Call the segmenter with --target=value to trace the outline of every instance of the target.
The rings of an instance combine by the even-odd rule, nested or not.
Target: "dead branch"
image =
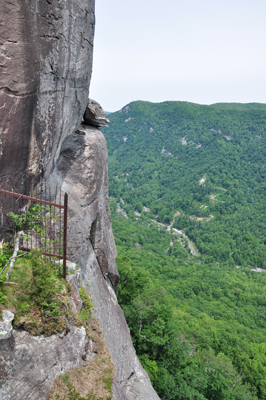
[[[145,339],[147,339],[146,336],[141,334],[142,326],[142,316],[140,320],[140,321],[139,336]]]
[[[23,254],[18,256],[17,254],[19,250],[19,243],[21,235],[25,233],[23,231],[19,231],[21,232],[18,232],[17,238],[16,238],[14,251],[12,256],[8,261],[2,270],[0,274],[0,276],[2,275],[5,270],[8,266],[10,264],[7,274],[7,278],[8,280],[11,273],[14,266],[15,260],[16,258],[21,257],[27,253],[23,253]]]

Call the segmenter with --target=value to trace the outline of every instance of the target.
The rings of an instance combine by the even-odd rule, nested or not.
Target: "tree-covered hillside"
[[[110,201],[113,227],[118,253],[117,261],[120,275],[119,301],[126,316],[137,353],[161,399],[188,400],[219,400],[266,399],[266,273],[255,270],[266,267],[265,224],[265,152],[266,104],[218,104],[207,106],[178,102],[155,104],[144,102],[134,102],[115,113],[109,115],[110,127],[103,130],[108,144],[109,158]]]
[[[109,115],[110,127],[103,130],[108,143],[109,159],[110,196],[116,199],[130,218],[137,218],[133,212],[144,213],[152,219],[168,225],[175,219],[173,227],[184,231],[195,244],[199,252],[209,260],[230,262],[234,265],[250,265],[258,267],[266,267],[266,226],[265,222],[266,166],[265,158],[266,152],[266,104],[218,104],[206,106],[182,102],[168,102],[157,104],[138,101],[128,105],[118,112]]]

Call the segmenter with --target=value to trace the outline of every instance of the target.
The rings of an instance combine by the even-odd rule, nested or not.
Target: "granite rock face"
[[[28,332],[22,331],[14,330],[12,336],[8,339],[0,341],[0,400],[46,400],[56,377],[64,373],[74,367],[85,364],[85,361],[93,357],[92,348],[84,327],[72,327],[70,331],[66,336],[62,335],[53,335],[49,337],[39,336],[31,336]]]
[[[89,99],[84,115],[84,123],[87,124],[99,127],[106,127],[111,122],[106,118],[106,113],[102,108],[99,103],[94,100],[90,99]]]
[[[27,182],[34,184],[43,176],[48,176],[53,168],[58,157],[63,140],[79,126],[86,107],[92,67],[92,54],[94,31],[94,0],[33,0],[29,1],[13,0],[12,2],[0,1],[0,65],[1,69],[0,80],[0,180],[11,178],[14,183],[14,187],[19,190],[26,190]]]
[[[115,260],[116,256],[115,244],[112,232],[108,193],[108,156],[105,138],[99,129],[91,126],[81,125],[78,131],[67,137],[62,145],[61,152],[54,170],[48,179],[48,183],[51,189],[53,195],[56,187],[61,187],[62,191],[67,192],[69,197],[69,220],[68,225],[70,228],[68,257],[71,261],[78,262],[86,250],[89,244],[92,244],[96,256],[102,272],[104,276],[108,276],[116,291],[118,286],[118,273]]]
[[[117,301],[115,292],[107,276],[103,276],[97,262],[92,246],[89,243],[87,251],[78,263],[82,270],[82,282],[89,282],[89,286],[88,291],[92,298],[95,308],[96,306],[95,316],[100,323],[105,341],[112,353],[112,357],[116,370],[116,378],[112,385],[113,395],[113,400],[159,400],[158,396],[152,387],[148,376],[146,372],[142,367],[134,349],[130,334],[123,312]]]
[[[122,310],[117,301],[116,293],[118,285],[118,273],[115,261],[116,254],[111,225],[108,196],[107,157],[106,141],[100,130],[91,126],[81,125],[78,131],[66,138],[62,146],[62,150],[53,173],[49,176],[49,186],[54,189],[56,185],[68,192],[69,198],[70,215],[68,224],[71,228],[70,237],[71,247],[75,242],[77,247],[67,254],[69,259],[78,263],[81,270],[81,280],[84,286],[88,286],[88,291],[91,296],[96,309],[95,316],[100,323],[105,341],[112,354],[116,370],[116,378],[113,384],[114,400],[154,400],[159,398],[152,387],[147,374],[143,369],[136,355],[131,339],[129,330]]]
[[[25,193],[28,187],[37,187],[42,179],[46,181],[55,197],[56,185],[69,194],[69,223],[70,229],[68,258],[73,262],[77,262],[81,268],[80,280],[87,287],[96,308],[95,316],[100,322],[104,338],[111,352],[116,369],[116,378],[113,384],[114,400],[154,400],[158,399],[136,355],[125,319],[116,297],[119,277],[115,261],[116,251],[112,231],[108,197],[108,165],[106,141],[98,128],[109,121],[96,101],[89,104],[89,116],[84,115],[88,125],[80,124],[87,106],[92,64],[92,53],[94,29],[94,0],[13,0],[0,2],[0,168],[0,185],[5,180],[10,180],[14,183],[13,189]],[[10,337],[0,341],[0,400],[46,400],[53,382],[57,376],[80,364],[85,357],[90,357],[88,341],[84,328],[72,327],[68,335],[31,336],[27,332],[14,330]],[[81,301],[78,295],[73,300],[72,308],[80,309]],[[76,289],[79,282],[72,282]]]

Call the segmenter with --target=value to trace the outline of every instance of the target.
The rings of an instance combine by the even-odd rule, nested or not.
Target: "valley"
[[[266,399],[266,275],[260,272],[266,268],[265,180],[266,128],[266,105],[221,104],[206,106],[182,102],[169,102],[154,104],[140,101],[131,103],[118,112],[109,115],[111,127],[102,129],[108,143],[109,161],[110,203],[113,230],[118,252],[117,262],[120,274],[120,289],[118,298],[126,317],[137,353],[160,398],[185,399]]]

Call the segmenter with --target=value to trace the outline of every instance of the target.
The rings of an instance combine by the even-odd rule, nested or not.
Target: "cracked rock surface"
[[[92,357],[91,347],[84,327],[72,327],[70,331],[66,336],[62,335],[53,335],[49,337],[39,336],[32,336],[24,331],[13,330],[13,335],[9,339],[0,341],[0,400],[46,400],[56,377],[72,368],[84,363],[83,358],[88,359]]]
[[[68,252],[68,257],[71,261],[78,262],[86,250],[89,244],[92,244],[95,254],[104,276],[108,276],[112,283],[116,291],[118,287],[118,272],[115,260],[117,254],[113,235],[112,231],[108,192],[108,155],[106,141],[103,135],[99,129],[95,127],[85,125],[81,125],[78,131],[67,137],[62,145],[61,152],[54,170],[47,181],[54,194],[56,186],[61,188],[63,192],[67,192],[69,197],[69,240],[70,246]]]
[[[56,185],[69,194],[69,219],[71,248],[68,254],[70,261],[77,262],[81,268],[81,281],[87,286],[97,310],[95,316],[99,319],[105,340],[110,350],[117,371],[113,386],[114,400],[157,400],[158,396],[153,389],[146,373],[141,366],[134,349],[123,313],[116,300],[119,278],[115,261],[116,251],[112,231],[108,195],[108,166],[106,141],[97,127],[80,124],[87,105],[91,72],[94,29],[94,0],[14,0],[0,2],[0,151],[0,185],[5,179],[13,182],[12,189],[21,193],[27,192],[27,187],[36,187],[43,178],[54,190]],[[14,330],[10,337],[0,341],[0,400],[46,400],[56,377],[83,362],[91,353],[84,328],[72,327],[68,335],[32,336],[24,331]],[[98,124],[107,122],[95,101],[92,112]],[[73,296],[73,307],[80,308],[80,299]]]
[[[0,2],[0,121],[0,182],[4,179],[12,179],[17,190],[26,190],[27,181],[37,183],[42,175],[48,176],[57,160],[63,140],[79,126],[87,104],[92,65],[94,26],[94,0],[33,0],[29,1],[14,0]]]
[[[148,375],[142,367],[134,349],[129,330],[122,310],[117,301],[117,297],[107,276],[103,277],[91,245],[89,243],[87,251],[78,263],[82,270],[82,283],[89,282],[88,293],[89,291],[96,309],[95,316],[100,323],[105,341],[112,354],[112,359],[116,369],[116,377],[112,384],[113,396],[113,400],[159,400],[158,396],[151,385]]]
[[[49,185],[53,190],[57,184],[69,195],[69,224],[71,228],[69,238],[72,247],[76,242],[77,247],[73,249],[70,259],[78,264],[81,269],[81,281],[88,291],[92,298],[94,306],[97,310],[94,315],[100,323],[105,341],[112,354],[112,358],[116,369],[116,376],[112,386],[114,395],[112,400],[158,400],[159,398],[152,387],[147,374],[140,364],[133,346],[128,327],[122,310],[117,301],[116,292],[118,285],[118,272],[115,260],[116,252],[112,230],[108,196],[107,155],[106,139],[98,128],[82,124],[78,131],[67,138],[62,145],[62,150],[54,170],[49,179]]]
[[[99,127],[107,127],[110,122],[107,118],[105,112],[102,108],[99,103],[94,100],[90,99],[89,99],[84,116],[84,122],[87,124]]]

